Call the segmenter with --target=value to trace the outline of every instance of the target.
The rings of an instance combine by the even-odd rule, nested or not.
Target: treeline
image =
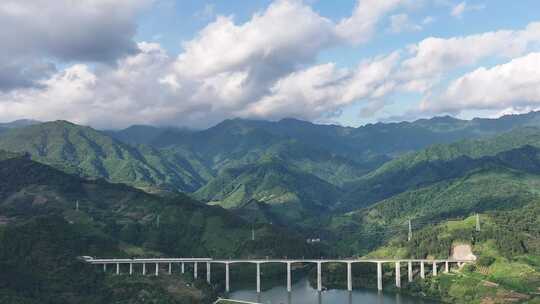
[[[117,242],[105,236],[88,234],[85,228],[76,224],[70,224],[61,217],[52,215],[34,218],[24,222],[6,226],[0,229],[0,288],[0,304],[90,304],[113,303],[131,304],[152,302],[161,304],[186,303],[210,303],[215,297],[214,291],[203,281],[192,282],[192,287],[186,287],[186,279],[190,281],[188,277],[176,276],[165,276],[159,278],[138,276],[106,276],[101,268],[81,261],[77,257],[83,255],[102,255],[117,256],[121,254]]]
[[[401,237],[396,245],[405,248],[410,257],[423,258],[429,255],[441,258],[447,258],[451,253],[452,244],[460,241],[474,245],[482,242],[493,241],[499,253],[508,258],[525,254],[531,254],[540,255],[540,203],[535,203],[522,208],[510,211],[493,211],[482,214],[480,223],[480,231],[476,231],[476,225],[474,221],[451,230],[444,225],[433,225],[414,232],[413,237],[410,243],[405,237]]]

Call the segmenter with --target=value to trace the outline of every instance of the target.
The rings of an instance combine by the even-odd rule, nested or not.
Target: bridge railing
[[[198,278],[198,263],[206,263],[206,278],[208,283],[211,283],[211,263],[219,263],[225,265],[225,287],[227,292],[230,292],[229,277],[230,264],[247,263],[252,263],[257,265],[257,292],[261,292],[260,267],[261,264],[270,263],[282,263],[287,264],[287,290],[291,292],[291,265],[295,263],[313,263],[317,265],[317,287],[318,291],[322,291],[322,264],[327,263],[347,263],[347,282],[348,290],[352,291],[352,264],[357,263],[377,263],[377,288],[382,291],[382,275],[383,277],[382,265],[386,263],[393,263],[395,267],[396,287],[401,288],[401,264],[406,262],[408,273],[408,281],[413,282],[413,263],[420,263],[419,275],[423,280],[426,276],[425,265],[427,264],[432,266],[432,275],[437,277],[438,273],[439,264],[444,264],[443,272],[449,272],[451,263],[460,265],[467,263],[474,263],[474,260],[440,259],[360,259],[356,258],[338,259],[227,259],[199,258],[136,258],[128,259],[124,258],[120,259],[110,258],[100,259],[89,256],[84,256],[79,259],[91,264],[103,265],[104,271],[107,271],[107,265],[112,264],[116,264],[116,274],[120,274],[120,264],[129,264],[129,275],[133,274],[133,264],[142,264],[142,274],[146,276],[146,264],[155,264],[155,276],[159,275],[160,264],[168,264],[168,274],[172,274],[172,265],[177,263],[181,264],[181,272],[185,273],[185,263],[193,263],[194,278]]]

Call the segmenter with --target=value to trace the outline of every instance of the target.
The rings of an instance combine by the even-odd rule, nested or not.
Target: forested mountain
[[[131,143],[143,143],[161,147],[174,145],[185,147],[192,151],[213,157],[231,154],[241,151],[249,151],[256,148],[263,149],[274,143],[280,142],[282,138],[292,139],[311,147],[327,151],[333,154],[340,155],[361,163],[372,161],[377,163],[405,152],[418,150],[437,143],[449,143],[462,139],[468,139],[488,136],[503,132],[509,131],[514,128],[528,126],[540,126],[540,112],[532,112],[527,114],[506,116],[496,119],[486,119],[460,120],[447,116],[428,119],[421,119],[413,122],[385,123],[370,124],[356,128],[333,125],[319,125],[304,121],[293,119],[284,119],[276,122],[266,121],[236,119],[226,120],[219,124],[205,130],[189,132],[165,128],[161,129],[161,134],[150,141],[136,141],[140,136],[130,128],[116,132],[123,135],[129,129],[130,137],[120,137]],[[147,132],[143,127],[140,132]]]
[[[370,235],[370,231],[385,231],[394,227],[406,228],[408,220],[424,225],[435,223],[451,218],[462,217],[477,212],[518,209],[524,206],[540,202],[540,194],[537,190],[540,186],[540,148],[525,144],[524,146],[498,153],[492,156],[485,156],[477,158],[462,155],[450,160],[444,161],[439,160],[422,162],[409,168],[379,176],[375,175],[374,179],[362,186],[365,192],[355,192],[364,197],[368,197],[375,203],[350,212],[335,216],[330,224],[331,230],[344,237],[341,241],[344,247],[351,248],[358,250],[370,250],[384,243],[386,239],[380,235]],[[472,144],[481,146],[481,141],[460,143],[464,148]],[[520,131],[506,135],[516,140],[514,144],[519,143],[515,133],[524,134]],[[370,187],[381,191],[374,191],[370,197],[367,193]],[[493,139],[485,140],[487,145],[491,144]],[[425,155],[426,151],[420,151],[417,155]],[[530,143],[530,137],[525,136],[526,142]],[[401,158],[394,162],[403,162]],[[404,156],[404,160],[411,156]],[[403,166],[391,166],[394,168]],[[525,134],[532,130],[528,129]],[[438,151],[443,147],[438,147]]]
[[[22,119],[20,120],[16,120],[11,122],[5,123],[0,123],[0,128],[9,129],[19,128],[33,125],[41,123],[39,121],[27,119]]]
[[[34,217],[55,214],[63,217],[70,221],[84,226],[90,231],[109,234],[111,238],[117,239],[133,245],[169,254],[181,256],[201,255],[226,256],[232,255],[239,256],[258,253],[249,249],[251,230],[250,224],[218,207],[209,206],[193,200],[184,195],[171,195],[165,198],[146,193],[124,185],[110,184],[103,180],[86,180],[33,161],[25,157],[14,156],[0,161],[0,212],[7,222],[20,222]],[[261,225],[257,234],[270,236],[277,235],[270,227]],[[257,250],[262,250],[261,254],[268,254],[259,244]]]
[[[110,184],[103,180],[86,180],[29,159],[27,155],[0,152],[0,263],[2,270],[0,274],[0,299],[13,303],[102,303],[106,301],[136,299],[143,289],[146,295],[166,302],[187,301],[195,291],[187,292],[186,297],[179,296],[180,291],[187,288],[181,277],[160,281],[138,278],[131,280],[108,280],[100,270],[77,261],[76,256],[87,255],[102,257],[165,256],[212,256],[216,257],[243,256],[317,256],[321,254],[320,247],[306,244],[300,235],[290,231],[285,233],[278,228],[261,223],[254,226],[221,208],[205,205],[179,194],[162,198],[124,185]],[[251,241],[251,229],[255,229],[257,240]],[[207,294],[206,302],[211,299],[212,292]],[[173,286],[176,291],[167,290]]]
[[[156,146],[162,146],[159,142],[159,138],[163,137],[167,137],[167,134],[171,133],[180,136],[185,133],[190,133],[191,131],[184,129],[177,128],[171,127],[159,127],[143,125],[134,125],[125,129],[116,131],[112,130],[105,131],[103,132],[119,140],[128,144],[136,145],[140,144]]]
[[[526,145],[539,146],[540,131],[533,126],[540,124],[540,113],[533,112],[523,115],[504,116],[498,119],[475,119],[468,121],[445,117],[387,124],[379,123],[356,128],[314,124],[293,119],[286,119],[276,122],[237,119],[227,120],[206,130],[196,131],[167,127],[135,126],[119,131],[100,131],[63,121],[43,123],[15,123],[30,126],[7,129],[0,136],[0,148],[14,152],[27,153],[35,160],[86,178],[103,178],[111,182],[128,184],[150,192],[192,192],[196,198],[221,205],[227,208],[240,208],[252,200],[268,203],[277,216],[302,217],[305,211],[314,215],[330,209],[334,213],[366,207],[397,194],[461,176],[479,165],[477,159]]]
[[[536,168],[526,166],[535,166],[536,149],[533,147],[540,147],[540,129],[535,127],[526,127],[512,130],[510,132],[479,140],[465,140],[450,144],[440,145],[435,145],[420,151],[407,154],[386,163],[379,168],[362,177],[358,182],[349,185],[350,189],[342,198],[342,204],[336,208],[349,209],[360,208],[407,190],[411,190],[438,182],[462,176],[472,170],[481,168],[497,162],[502,165],[527,170]],[[493,158],[497,153],[498,157]]]
[[[4,128],[0,137],[0,170],[0,256],[5,273],[24,273],[24,279],[41,284],[40,270],[60,266],[51,256],[102,255],[121,256],[152,255],[191,256],[300,256],[386,254],[425,255],[444,255],[453,242],[472,235],[448,232],[438,248],[432,234],[451,220],[456,222],[478,212],[494,221],[512,220],[530,210],[537,212],[540,194],[540,131],[537,112],[492,120],[478,119],[467,121],[444,117],[406,123],[378,124],[357,128],[321,125],[290,119],[274,122],[231,119],[204,131],[138,126],[119,131],[100,131],[63,121]],[[495,243],[501,257],[512,251],[534,258],[539,255],[537,231],[524,227],[519,233],[519,244],[493,234],[481,236],[481,244]],[[0,294],[22,303],[29,302],[44,295],[68,299],[68,295],[59,293],[55,285],[46,284],[33,291],[19,290],[17,281],[0,284]],[[108,297],[119,292],[111,286],[127,282],[112,282],[99,273],[93,273],[76,285],[70,285],[69,292],[82,296],[85,286],[99,286],[100,296]],[[63,287],[79,279],[82,266],[74,261],[53,275]],[[47,257],[41,262],[36,256],[24,262],[18,258],[29,254],[31,243],[40,243],[39,252]],[[404,242],[408,219],[412,221],[416,234],[415,246]],[[145,288],[168,296],[164,283],[144,281]],[[304,238],[321,237],[321,245],[308,245]],[[21,270],[18,265],[36,264],[36,271]],[[30,236],[35,227],[43,227],[43,235]],[[63,302],[101,301],[83,297]],[[257,235],[256,241],[250,241],[252,227]],[[532,240],[522,240],[528,234]]]
[[[64,121],[55,121],[14,129],[4,133],[0,138],[0,149],[28,153],[37,161],[54,166],[67,172],[77,174],[84,177],[104,178],[112,182],[126,183],[135,186],[152,190],[156,188],[176,191],[177,190],[192,191],[200,187],[209,177],[208,173],[195,157],[181,151],[173,152],[140,145],[136,147],[125,144],[89,127],[80,126]]]
[[[210,202],[228,208],[238,208],[243,207],[245,203],[254,200],[266,203],[279,215],[288,219],[292,222],[298,222],[317,215],[328,209],[333,204],[333,200],[340,195],[338,188],[327,182],[313,175],[303,172],[294,166],[288,166],[279,159],[269,159],[261,162],[223,170],[217,177],[195,193],[195,197],[201,200]]]

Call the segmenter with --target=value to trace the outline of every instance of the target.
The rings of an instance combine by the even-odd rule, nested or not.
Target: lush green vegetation
[[[476,215],[459,219],[447,220],[418,229],[413,230],[413,238],[408,242],[406,231],[394,233],[384,245],[369,253],[365,257],[384,258],[447,258],[453,254],[452,249],[457,245],[469,245],[478,260],[476,264],[468,265],[461,269],[454,268],[448,275],[440,271],[437,277],[431,276],[431,265],[426,265],[428,275],[424,281],[418,278],[418,269],[414,270],[416,278],[412,283],[406,283],[406,264],[402,265],[402,276],[403,291],[410,294],[438,299],[450,303],[504,303],[517,302],[536,303],[540,286],[540,200],[525,206],[509,211],[491,211],[480,214],[481,222],[480,232],[476,230]],[[373,274],[375,270],[374,265],[361,264],[353,266],[353,286],[375,288],[376,284]],[[331,264],[326,266],[323,284],[330,288],[346,288],[345,265]],[[394,286],[394,265],[384,265],[384,289],[397,291]],[[311,281],[315,280],[315,276],[312,272]]]
[[[151,147],[141,146],[136,147],[127,145],[100,132],[87,127],[80,126],[63,121],[57,121],[28,126],[23,128],[16,128],[4,133],[0,137],[0,149],[16,152],[29,153],[33,159],[52,166],[70,173],[74,173],[84,177],[103,178],[116,183],[125,183],[142,188],[191,191],[201,186],[209,176],[208,172],[193,169],[205,168],[200,165],[195,157],[169,151],[160,151]]]
[[[343,209],[363,207],[405,191],[415,189],[439,182],[444,181],[462,176],[472,171],[492,167],[501,166],[538,174],[538,147],[540,147],[540,129],[528,127],[482,140],[469,140],[447,145],[436,145],[420,151],[408,154],[388,162],[377,169],[361,178],[358,182],[351,184],[348,193],[343,196],[343,206],[336,206]]]
[[[333,199],[338,195],[338,188],[329,183],[314,176],[303,172],[296,168],[286,166],[277,159],[270,159],[256,165],[247,165],[240,167],[223,170],[219,176],[195,193],[195,197],[228,208],[236,208],[243,207],[245,203],[255,200],[268,204],[272,212],[293,221],[299,222],[310,216],[314,217],[326,210],[333,203]]]
[[[418,281],[407,286],[407,291],[413,293],[422,293],[428,296],[443,299],[448,302],[456,302],[479,303],[490,300],[496,303],[507,303],[513,300],[519,301],[532,300],[537,294],[540,283],[540,202],[511,211],[503,211],[489,212],[481,215],[482,220],[481,231],[476,231],[475,224],[475,217],[466,218],[462,220],[448,221],[432,227],[427,227],[415,233],[413,239],[409,242],[403,238],[395,238],[386,246],[371,254],[378,255],[390,252],[399,252],[404,256],[426,256],[445,257],[449,255],[449,248],[456,244],[470,244],[479,261],[475,264],[469,265],[458,271]]]
[[[157,279],[138,275],[117,277],[104,274],[101,268],[81,262],[75,257],[86,254],[118,256],[122,255],[118,241],[89,231],[84,225],[68,223],[64,218],[56,216],[39,216],[29,220],[19,221],[15,224],[0,229],[0,263],[2,270],[0,274],[0,303],[107,303],[172,303],[210,303],[214,295],[209,286],[187,286],[185,277],[167,276]]]
[[[540,172],[540,129],[536,129],[539,113],[493,119],[466,121],[443,117],[409,123],[378,124],[355,128],[313,124],[292,119],[275,122],[240,120],[229,120],[207,130],[197,131],[139,126],[120,131],[99,131],[62,121],[39,124],[32,122],[0,126],[0,148],[11,152],[0,152],[0,303],[100,303],[113,300],[118,303],[141,303],[154,298],[156,303],[209,302],[222,287],[223,268],[215,267],[216,281],[214,287],[179,276],[152,280],[139,276],[124,278],[109,276],[78,261],[77,255],[115,256],[119,257],[164,255],[229,257],[250,256],[338,256],[367,255],[383,257],[447,257],[455,244],[470,244],[479,258],[477,265],[452,274],[427,279],[406,287],[407,292],[471,303],[488,299],[505,300],[522,295],[530,298],[538,291]],[[343,265],[328,265],[325,286],[344,287]],[[374,286],[371,266],[354,266],[355,286]],[[474,213],[481,213],[482,231],[474,230]],[[408,219],[413,223],[414,235],[410,242],[406,240]],[[231,270],[240,278],[254,271],[248,268]],[[320,237],[323,241],[317,245],[306,244],[307,237]],[[385,285],[392,285],[392,269],[385,270]],[[193,192],[192,196],[210,204],[201,203],[178,191]],[[284,269],[264,271],[270,276]],[[251,229],[258,236],[251,242]]]
[[[201,204],[183,195],[170,196],[166,198],[155,196],[127,186],[108,183],[102,180],[86,180],[63,172],[18,155],[5,156],[6,160],[0,161],[0,262],[2,266],[0,289],[1,301],[28,303],[103,303],[104,299],[118,299],[117,303],[144,303],[143,299],[156,298],[158,303],[198,303],[213,296],[213,291],[195,281],[197,289],[185,288],[184,279],[159,281],[132,277],[113,279],[103,276],[100,272],[77,260],[76,256],[89,255],[101,257],[166,256],[212,256],[216,257],[243,256],[301,256],[320,255],[323,249],[307,245],[297,234],[282,231],[269,225],[261,224],[254,227],[257,235],[256,241],[250,241],[252,225],[220,208]]]

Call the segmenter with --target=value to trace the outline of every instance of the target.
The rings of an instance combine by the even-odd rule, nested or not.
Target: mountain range
[[[513,259],[512,253],[528,256],[533,261],[540,253],[539,231],[533,228],[540,214],[540,112],[490,119],[458,120],[449,116],[398,123],[378,123],[357,128],[315,124],[293,119],[277,121],[227,120],[206,130],[192,130],[169,127],[135,126],[122,130],[98,130],[64,121],[44,122],[27,121],[3,124],[0,134],[0,244],[8,244],[0,249],[5,274],[20,272],[18,257],[28,255],[32,242],[40,242],[29,232],[37,226],[65,238],[41,242],[40,252],[51,259],[32,258],[26,262],[41,270],[61,266],[51,256],[57,253],[75,255],[145,256],[152,255],[199,256],[281,256],[384,255],[424,257],[428,254],[446,256],[453,241],[480,237],[488,255]],[[433,232],[444,228],[448,221],[464,220],[473,214],[481,214],[504,230],[504,221],[515,221],[526,214],[527,225],[516,225],[517,242],[503,232],[496,234],[491,229],[479,236],[465,227],[462,235],[444,231],[444,246],[438,244]],[[59,279],[78,276],[77,265],[56,273]],[[415,232],[416,247],[405,241],[409,219]],[[27,296],[34,298],[57,293],[52,286],[44,285],[43,290]],[[42,280],[38,271],[25,272],[25,278],[40,285]],[[99,276],[91,279],[100,282],[104,297],[112,285]],[[17,289],[21,283],[0,284],[0,293]],[[308,244],[305,239],[320,238],[322,243]],[[536,267],[534,262],[521,262],[520,267]],[[22,239],[29,246],[15,245]]]
[[[422,159],[422,155],[443,161],[464,152],[456,151],[456,141],[487,138],[513,130],[540,126],[540,113],[532,112],[527,114],[504,116],[498,119],[485,119],[461,120],[446,116],[409,122],[372,124],[356,128],[331,125],[319,125],[294,119],[285,119],[277,122],[233,119],[204,130],[190,130],[171,127],[135,126],[122,130],[98,130],[64,121],[40,123],[28,120],[3,125],[10,127],[0,134],[0,149],[27,154],[34,160],[85,178],[103,178],[114,183],[124,183],[152,193],[190,193],[196,199],[234,209],[252,200],[267,204],[278,215],[283,215],[292,219],[305,218],[304,214],[319,214],[338,211],[349,211],[368,206],[390,196],[432,180],[442,180],[453,177],[458,173],[445,169],[449,164]],[[473,145],[467,153],[473,157],[484,150],[501,152],[506,146],[495,139],[491,146],[484,148],[485,143]],[[411,153],[430,147],[419,154]]]

